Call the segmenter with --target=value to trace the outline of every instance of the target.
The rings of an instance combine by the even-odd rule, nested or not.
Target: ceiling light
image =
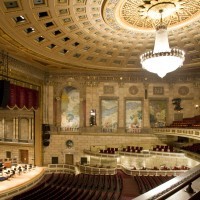
[[[167,30],[167,28],[162,22],[162,10],[159,10],[159,11],[161,15],[161,20],[160,25],[157,26],[156,31],[156,36],[155,40],[154,49],[151,51],[145,53],[140,56],[141,63],[143,68],[150,72],[155,73],[162,78],[168,73],[174,71],[178,68],[182,66],[185,59],[185,55],[184,51],[176,48],[171,49],[169,46]]]

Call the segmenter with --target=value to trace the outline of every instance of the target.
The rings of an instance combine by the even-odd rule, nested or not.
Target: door
[[[74,163],[74,159],[73,154],[65,154],[65,164],[73,165]]]
[[[28,164],[28,150],[20,150],[19,154],[20,152],[20,162],[23,164]]]

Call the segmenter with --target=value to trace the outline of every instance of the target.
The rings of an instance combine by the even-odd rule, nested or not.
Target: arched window
[[[80,122],[80,111],[79,113],[80,107],[80,96],[79,92],[76,88],[71,86],[68,86],[64,88],[61,96],[61,130],[64,131],[78,131],[79,126]]]

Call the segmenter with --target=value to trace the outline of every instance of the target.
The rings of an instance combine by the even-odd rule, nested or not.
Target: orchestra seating
[[[200,154],[200,143],[194,143],[194,144],[186,146],[181,147],[181,149],[195,153]]]
[[[174,128],[173,127],[177,128],[175,127],[184,128],[200,128],[200,115],[190,118],[184,118],[180,121],[173,121],[171,125],[168,127],[170,127]]]
[[[43,199],[62,200],[66,199],[67,200],[96,200],[100,199],[105,200],[119,200],[122,192],[123,184],[122,178],[119,174],[113,175],[102,175],[80,174],[76,175],[72,174],[60,173],[53,173],[51,174],[46,174],[43,180],[31,189],[23,193],[19,194],[12,198],[12,200],[43,200]]]

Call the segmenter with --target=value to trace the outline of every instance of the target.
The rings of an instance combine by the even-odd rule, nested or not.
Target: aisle
[[[118,169],[118,174],[120,174],[122,176],[123,180],[123,188],[122,193],[121,200],[130,200],[140,195],[138,187],[136,182],[132,176],[128,175],[126,175],[123,171],[119,170]]]

